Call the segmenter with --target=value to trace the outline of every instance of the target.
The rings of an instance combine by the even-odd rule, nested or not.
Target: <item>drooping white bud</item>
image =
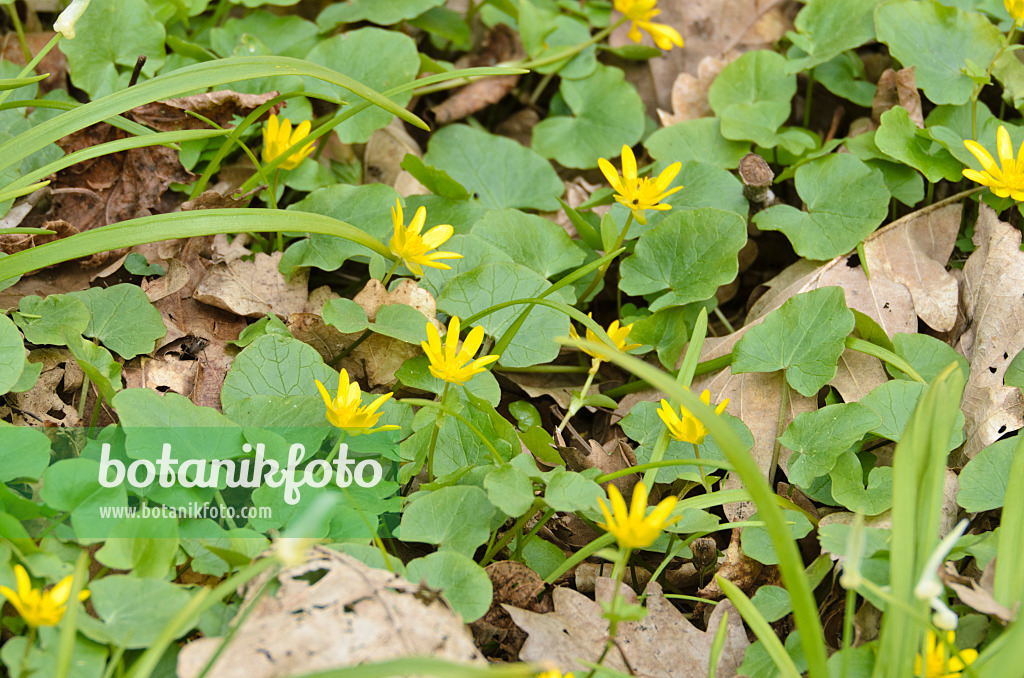
[[[54,25],[54,30],[62,34],[67,39],[72,39],[76,36],[75,27],[75,23],[79,20],[86,10],[91,0],[72,0],[71,4],[59,15],[57,20]]]

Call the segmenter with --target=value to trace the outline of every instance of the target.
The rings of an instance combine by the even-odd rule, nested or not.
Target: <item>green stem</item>
[[[1016,21],[1007,35],[1005,40],[988,66],[983,77],[983,81],[975,85],[971,95],[971,120],[972,138],[978,140],[977,129],[977,103],[981,93],[989,79],[996,64],[1003,55],[1005,51],[1011,44],[1016,35],[1018,28],[1018,24]]]
[[[842,649],[846,651],[843,658],[841,678],[847,678],[849,668],[850,654],[849,650],[852,649],[854,619],[856,604],[856,592],[851,590],[847,590],[845,603],[842,642]]]
[[[396,259],[384,277],[381,282],[386,291],[387,285],[396,270],[401,260]]]
[[[600,365],[601,361],[595,358],[589,371],[587,379],[581,391],[579,399],[573,398],[563,418],[555,430],[559,433],[563,430],[571,418],[581,409],[589,391]]]
[[[811,68],[807,73],[807,82],[805,90],[805,95],[803,121],[803,128],[809,128],[811,113],[811,107],[815,82],[815,75],[814,68]]]
[[[205,678],[210,672],[217,660],[227,648],[231,640],[242,626],[251,613],[258,607],[258,602],[266,595],[270,588],[268,584],[270,580],[269,578],[263,581],[259,589],[251,601],[250,600],[221,639],[216,649],[208,659],[202,670],[196,678]]]
[[[720,370],[731,365],[733,357],[731,352],[723,356],[698,363],[694,372],[694,376],[698,376]],[[646,381],[639,379],[637,380],[605,391],[604,394],[614,399],[652,387]],[[669,375],[674,377],[679,372],[669,372]]]
[[[580,303],[584,303],[593,292],[606,273],[612,261],[607,261],[598,271],[584,293],[579,296]],[[633,220],[633,212],[631,211],[628,216],[626,222],[617,239],[615,245],[610,249],[614,252],[620,250],[628,232]]]
[[[494,557],[498,553],[517,535],[528,520],[539,510],[545,505],[543,499],[537,499],[525,513],[517,519],[516,523],[504,534],[500,540],[488,548],[483,558],[480,562],[480,567],[486,567]]]
[[[23,25],[18,14],[16,4],[10,4],[8,7],[8,12],[15,30],[20,44],[22,48],[26,63],[30,62],[32,59],[31,51],[27,43]]]
[[[868,341],[850,336],[845,340],[845,346],[853,350],[873,356],[889,364],[903,372],[913,380],[923,384],[927,383],[921,376],[912,366],[897,355],[886,349]]]
[[[619,608],[622,600],[621,589],[625,574],[627,565],[631,550],[627,548],[620,551],[620,560],[615,563],[614,587],[611,608],[607,615],[609,622],[609,634],[603,650],[594,667],[586,674],[586,678],[593,678],[598,667],[602,665],[609,652],[614,645],[617,633]]]

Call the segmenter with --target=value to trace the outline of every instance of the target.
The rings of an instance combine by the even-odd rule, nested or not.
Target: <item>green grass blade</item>
[[[757,609],[749,598],[734,584],[729,580],[716,576],[716,580],[724,593],[737,609],[746,623],[758,638],[778,669],[778,674],[786,678],[798,678],[801,674],[780,640],[765,618]]]
[[[304,232],[338,236],[364,246],[389,260],[394,260],[394,255],[377,240],[352,225],[323,215],[294,211],[246,208],[242,209],[215,209],[192,212],[155,215],[121,222],[81,233],[8,256],[0,259],[0,281],[58,263],[114,249],[165,240],[228,233],[259,232]]]
[[[80,162],[105,155],[143,147],[223,136],[231,130],[201,129],[202,130],[182,130],[130,137],[88,147],[69,154],[34,171],[24,175],[0,191],[0,202],[22,194],[21,190],[36,181],[56,172]]]
[[[1007,490],[1000,524],[994,588],[994,596],[997,601],[1011,609],[1024,597],[1024,517],[1024,493],[1020,492],[1024,485],[1024,435],[1016,448],[1007,483]]]
[[[698,418],[713,436],[736,471],[757,507],[759,514],[764,521],[778,558],[783,581],[791,596],[794,616],[808,663],[808,675],[812,678],[824,678],[828,676],[823,631],[812,589],[795,541],[791,538],[775,494],[746,448],[726,422],[715,414],[713,409],[704,403],[695,395],[680,385],[667,373],[641,360],[593,342],[565,338],[559,341],[568,345],[586,348],[627,370],[679,402]]]
[[[339,72],[304,60],[277,56],[253,56],[249,57],[233,57],[190,65],[93,101],[65,114],[42,123],[0,145],[0,169],[15,166],[34,152],[70,133],[147,103],[182,95],[197,90],[238,81],[263,77],[292,75],[317,78],[345,89],[422,129],[428,129],[427,124],[410,112],[374,90]]]

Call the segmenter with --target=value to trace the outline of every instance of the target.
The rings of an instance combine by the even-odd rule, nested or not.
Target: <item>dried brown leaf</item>
[[[443,125],[469,116],[502,99],[514,88],[520,76],[511,75],[485,78],[473,82],[457,90],[443,102],[431,108],[437,124]],[[499,23],[489,30],[483,40],[480,50],[459,66],[466,67],[493,66],[498,63],[512,61],[525,57],[525,52],[517,34],[505,24]]]
[[[924,121],[920,94],[916,86],[915,66],[896,71],[887,68],[879,78],[872,105],[872,120],[876,125],[880,123],[881,115],[896,106],[901,106],[907,110],[911,121],[919,128],[924,129]]]
[[[1019,388],[1003,385],[1004,374],[1011,361],[1024,347],[1024,252],[1020,252],[1021,232],[999,219],[991,208],[981,204],[973,239],[977,249],[970,255],[963,269],[964,281],[961,291],[961,301],[969,326],[960,338],[956,348],[970,362],[970,371],[963,397],[962,408],[966,419],[964,452],[969,459],[1005,434],[1024,427],[1024,396]]]
[[[680,676],[680,667],[686,667],[686,675],[694,677],[707,676],[711,645],[724,615],[728,611],[726,641],[716,673],[724,678],[736,676],[748,643],[739,615],[729,602],[719,603],[709,620],[707,631],[701,631],[688,620],[663,596],[661,588],[655,581],[647,586],[647,617],[637,622],[624,622],[619,625],[615,646],[605,659],[605,665],[614,670],[652,678]],[[553,593],[554,613],[540,614],[508,605],[504,606],[515,622],[530,635],[520,653],[520,660],[553,663],[562,672],[583,672],[588,670],[576,661],[597,662],[607,640],[608,626],[599,603],[571,589],[557,588]],[[596,588],[597,600],[610,601],[614,585],[612,579],[598,578]],[[623,584],[619,590],[628,604],[638,604],[638,598],[631,588]]]
[[[223,127],[229,126],[235,116],[245,116],[279,94],[275,91],[259,94],[245,94],[229,90],[214,91],[173,99],[154,102],[132,109],[130,116],[137,121],[161,131],[171,131],[187,129],[208,129],[210,125],[188,112],[197,113]],[[267,114],[276,113],[282,105],[277,104],[269,110]]]
[[[271,312],[283,318],[303,309],[308,295],[308,270],[303,269],[295,273],[289,281],[277,269],[284,252],[277,252],[272,255],[257,253],[253,261],[236,260],[211,266],[197,285],[194,296],[198,301],[247,317],[261,317]]]
[[[367,183],[379,183],[394,186],[403,170],[400,166],[407,153],[422,158],[422,151],[419,145],[406,130],[401,120],[396,117],[389,125],[374,131],[366,145],[364,156],[365,177]]]
[[[872,235],[864,244],[868,267],[874,281],[876,274],[903,285],[909,289],[917,315],[932,328],[940,332],[949,331],[953,326],[957,317],[958,285],[956,280],[946,269],[946,264],[953,250],[961,222],[962,205],[957,203],[934,210],[907,221],[902,220]]]
[[[213,666],[211,673],[219,678],[275,678],[287,675],[298,675],[403,657],[424,655],[485,666],[486,662],[474,646],[460,616],[450,610],[439,597],[418,595],[423,588],[389,572],[368,567],[351,556],[318,546],[309,562],[276,574],[280,585],[274,593],[255,600],[263,580],[252,582],[247,591],[245,606],[256,605]],[[207,637],[188,643],[178,655],[177,674],[180,678],[196,678],[221,644],[221,638]],[[310,584],[310,574],[321,577]]]

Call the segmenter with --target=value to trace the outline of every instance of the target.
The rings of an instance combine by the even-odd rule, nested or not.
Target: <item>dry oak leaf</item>
[[[278,572],[279,589],[254,601],[265,577],[250,583],[243,606],[256,605],[215,663],[210,674],[222,678],[281,678],[409,656],[427,656],[486,666],[463,622],[440,598],[420,596],[421,587],[385,570],[370,568],[352,557],[324,547],[315,547],[311,558],[302,565]],[[178,678],[196,678],[221,644],[221,638],[207,637],[187,644],[178,655],[177,672]]]
[[[199,282],[193,295],[196,300],[243,316],[257,318],[272,312],[282,318],[303,310],[308,294],[308,269],[298,270],[289,281],[277,269],[284,252],[277,252],[272,255],[257,253],[253,261],[236,260],[211,266]]]
[[[19,393],[11,393],[6,396],[18,416],[12,421],[17,425],[47,425],[73,427],[81,425],[77,410],[73,405],[75,394],[80,390],[84,377],[84,373],[68,350],[61,348],[44,348],[31,351],[28,355],[29,362],[43,364],[41,373],[35,385],[27,391]],[[62,393],[67,400],[61,398]]]
[[[488,657],[511,661],[517,658],[527,635],[514,624],[502,605],[508,604],[540,613],[552,612],[551,594],[545,591],[546,585],[536,572],[524,564],[514,561],[498,561],[487,566],[485,570],[492,583],[493,595],[491,606],[484,616],[470,624],[477,646],[498,645],[498,652],[489,652]]]
[[[422,158],[422,151],[419,145],[405,129],[401,119],[395,118],[390,124],[373,132],[365,147],[364,160],[366,183],[380,183],[395,187],[399,178],[404,172],[400,166],[407,153]],[[422,192],[430,192],[424,187]]]
[[[969,325],[956,344],[956,350],[966,357],[970,364],[970,371],[962,401],[962,409],[966,419],[964,453],[969,459],[1007,433],[1024,428],[1024,396],[1019,388],[1004,386],[1003,381],[1007,367],[1024,345],[1024,254],[1021,250],[1021,232],[1000,220],[991,208],[981,205],[972,240],[977,247],[964,265],[961,303]]]
[[[709,89],[713,81],[728,63],[713,56],[706,56],[698,64],[696,77],[688,73],[680,73],[673,82],[670,93],[672,112],[668,112],[659,108],[657,112],[662,126],[666,127],[679,122],[709,116],[713,113],[707,99]]]
[[[956,203],[934,210],[905,221],[901,219],[872,235],[864,244],[868,268],[874,281],[876,274],[903,285],[909,289],[917,315],[932,328],[940,332],[950,331],[956,321],[959,290],[957,281],[946,269],[946,264],[953,250],[961,222],[962,204]]]
[[[260,94],[246,94],[228,90],[212,92],[197,94],[175,99],[154,102],[132,109],[130,114],[133,119],[160,131],[173,131],[187,129],[206,129],[210,127],[206,122],[188,112],[197,113],[223,127],[228,126],[236,116],[245,116],[279,94],[275,91]],[[281,104],[276,104],[266,114],[275,113],[281,108]]]
[[[647,678],[673,678],[684,675],[695,678],[708,675],[709,658],[712,642],[724,614],[728,611],[726,638],[716,675],[725,678],[736,676],[748,642],[739,613],[729,602],[719,603],[708,621],[708,631],[701,631],[664,597],[660,586],[653,582],[648,585],[646,603],[648,614],[643,620],[619,624],[615,647],[608,654],[603,663],[611,669]],[[504,605],[516,624],[530,635],[518,657],[524,661],[555,663],[561,672],[584,672],[588,670],[576,661],[597,662],[607,641],[608,623],[603,617],[601,605],[583,594],[567,588],[558,588],[553,591],[554,613],[540,614]],[[596,584],[597,600],[610,601],[615,581],[599,577]],[[624,583],[619,590],[628,604],[636,605],[639,599]]]

